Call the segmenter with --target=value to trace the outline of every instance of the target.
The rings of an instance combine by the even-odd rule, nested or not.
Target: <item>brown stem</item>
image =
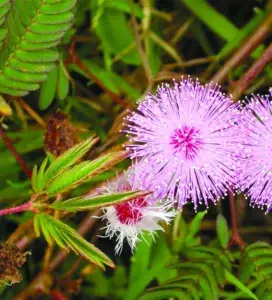
[[[242,238],[239,233],[238,226],[238,221],[237,216],[236,205],[234,195],[232,190],[230,190],[228,194],[229,194],[229,199],[231,218],[232,234],[231,239],[229,243],[229,247],[234,245],[238,245],[241,249],[244,249],[245,248],[245,244]]]
[[[270,13],[267,17],[254,33],[249,37],[239,49],[235,53],[220,69],[214,76],[211,80],[218,83],[222,83],[232,69],[240,64],[266,37],[271,31],[272,21],[272,13]]]
[[[234,83],[234,87],[231,91],[233,98],[234,101],[238,100],[242,93],[247,89],[250,84],[260,73],[266,66],[268,63],[272,61],[272,42],[259,59],[255,61],[253,65],[251,67],[239,80]]]
[[[163,67],[163,70],[170,70],[176,68],[185,68],[200,65],[212,62],[213,61],[216,59],[216,56],[208,56],[210,57],[198,58],[197,58],[190,60],[179,63],[175,63],[167,64]]]
[[[32,206],[32,202],[28,201],[30,202],[27,202],[21,205],[15,207],[9,208],[4,209],[0,210],[0,216],[6,215],[9,214],[17,213],[29,210],[29,211],[33,211],[35,209]]]
[[[78,56],[76,52],[75,51],[75,41],[73,41],[70,46],[68,50],[68,51],[70,55],[70,60],[66,61],[66,64],[71,62],[75,64],[92,80],[99,86],[117,103],[126,108],[127,108],[128,105],[116,94],[109,89],[92,73],[89,70],[83,62]]]
[[[26,164],[22,158],[16,150],[11,141],[0,127],[0,135],[2,138],[7,147],[13,155],[18,163],[24,171],[26,175],[30,178],[31,178],[32,172]]]

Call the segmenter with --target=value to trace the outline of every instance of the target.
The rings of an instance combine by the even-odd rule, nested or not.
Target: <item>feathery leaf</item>
[[[46,74],[50,72],[55,66],[55,62],[58,60],[59,54],[54,47],[60,43],[62,38],[67,30],[72,26],[74,15],[70,12],[77,0],[64,0],[54,1],[46,0],[42,1],[36,0],[31,1],[27,0],[13,1],[4,0],[0,5],[0,26],[0,48],[2,44],[2,51],[0,57],[0,92],[15,96],[23,96],[39,88],[39,84],[47,78]]]
[[[82,256],[87,260],[92,263],[104,269],[104,264],[114,268],[113,262],[102,252],[92,244],[89,243],[75,231],[75,230],[64,223],[56,219],[51,216],[44,214],[36,214],[34,221],[34,226],[36,234],[39,236],[41,231],[43,233],[48,243],[52,243],[52,240],[55,240],[60,247],[65,249],[69,251],[70,250]]]
[[[47,182],[51,179],[58,173],[64,170],[72,165],[85,155],[98,140],[98,138],[91,137],[87,139],[76,145],[68,150],[60,156],[54,160],[45,173],[45,182]]]
[[[94,209],[95,208],[99,208],[118,204],[122,202],[129,201],[133,199],[146,196],[149,193],[138,191],[130,191],[128,192],[118,193],[112,194],[102,195],[90,198],[86,198],[78,197],[69,199],[64,201],[60,201],[56,202],[51,205],[52,208],[58,210],[63,210],[73,212],[88,210]]]
[[[85,161],[75,166],[65,170],[48,183],[46,190],[49,195],[55,195],[72,189],[88,180],[92,177],[97,175],[103,172],[119,162],[124,158],[124,152],[120,152],[118,153],[110,153],[96,159],[92,161]]]

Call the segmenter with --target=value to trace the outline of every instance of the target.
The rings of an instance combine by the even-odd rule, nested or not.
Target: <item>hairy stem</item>
[[[15,207],[9,208],[4,209],[0,210],[0,216],[16,213],[17,213],[29,210],[29,211],[33,211],[35,209],[32,206],[32,202],[30,201],[27,202],[21,205]]]
[[[32,172],[26,164],[22,158],[16,150],[11,141],[0,127],[0,135],[2,138],[7,147],[13,155],[18,163],[21,167],[25,173],[29,178],[31,178]]]

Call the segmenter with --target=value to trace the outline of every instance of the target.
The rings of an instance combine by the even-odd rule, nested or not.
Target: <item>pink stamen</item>
[[[196,156],[201,148],[203,144],[202,140],[199,137],[199,130],[193,127],[190,127],[185,125],[181,128],[175,129],[173,133],[170,138],[170,143],[173,147],[175,153],[183,153],[186,160],[191,160],[195,159]]]

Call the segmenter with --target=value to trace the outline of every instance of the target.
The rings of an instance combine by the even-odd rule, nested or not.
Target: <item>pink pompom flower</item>
[[[272,98],[268,95],[263,96],[257,95],[253,95],[253,96],[246,105],[244,109],[243,120],[240,134],[243,147],[240,169],[238,168],[238,176],[240,187],[242,190],[246,191],[246,195],[250,198],[251,205],[259,207],[263,209],[266,207],[267,212],[271,210],[272,206],[272,126]]]
[[[171,209],[171,203],[167,202],[159,203],[161,202],[150,203],[150,198],[153,195],[147,195],[149,196],[136,198],[134,200],[103,208],[103,214],[102,219],[106,221],[105,232],[105,236],[111,238],[116,237],[117,241],[115,249],[116,254],[120,254],[122,250],[125,238],[133,251],[135,249],[137,241],[140,240],[144,233],[149,233],[154,237],[157,230],[164,230],[159,224],[160,220],[169,224],[175,215],[177,213]],[[132,170],[128,170],[123,176],[118,178],[115,182],[107,187],[107,192],[112,193],[133,190],[147,190],[147,187],[143,185],[139,177]]]
[[[169,199],[173,203],[177,202],[180,209],[189,201],[192,201],[196,210],[199,203],[203,203],[208,206],[210,200],[214,202],[219,198],[225,196],[235,183],[235,167],[240,146],[238,126],[240,115],[238,104],[233,104],[231,98],[222,93],[218,85],[211,83],[204,85],[190,79],[183,79],[178,83],[174,82],[174,86],[164,85],[159,87],[156,95],[150,94],[139,104],[136,111],[131,113],[126,119],[126,132],[131,142],[127,148],[131,152],[130,158],[139,160],[137,168],[141,174],[141,178],[150,184],[154,193],[154,199],[164,197]]]

